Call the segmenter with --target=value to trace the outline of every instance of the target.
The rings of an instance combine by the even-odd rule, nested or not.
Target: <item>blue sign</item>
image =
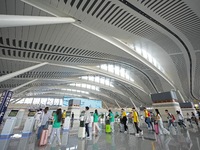
[[[63,98],[63,104],[64,106],[68,106],[69,100],[73,100],[71,99],[76,100],[80,100],[81,102],[80,107],[86,107],[87,106],[91,108],[102,108],[102,101],[100,100],[94,100],[81,98],[67,97],[67,96]]]
[[[12,91],[4,91],[2,94],[1,98],[0,111],[0,124],[1,124],[6,111],[8,106],[13,93]]]

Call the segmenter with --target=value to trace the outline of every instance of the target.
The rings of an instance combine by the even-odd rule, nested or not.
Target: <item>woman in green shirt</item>
[[[97,133],[100,132],[100,129],[98,123],[99,119],[98,116],[99,118],[98,113],[96,109],[95,112],[93,116],[93,131],[95,134],[99,134]],[[97,132],[97,131],[98,131],[99,132]]]
[[[53,127],[50,138],[49,143],[50,145],[52,142],[54,137],[54,133],[55,134],[59,145],[61,145],[60,132],[61,126],[62,116],[62,112],[60,108],[58,109],[57,109],[56,113],[54,115],[54,120]]]

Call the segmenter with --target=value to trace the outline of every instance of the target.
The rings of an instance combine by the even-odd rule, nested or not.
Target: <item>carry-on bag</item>
[[[40,146],[46,145],[48,140],[48,136],[49,130],[48,129],[44,129],[42,132],[39,143],[39,147]]]

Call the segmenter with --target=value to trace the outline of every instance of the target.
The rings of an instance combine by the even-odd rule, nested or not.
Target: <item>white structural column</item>
[[[38,79],[34,79],[34,80],[27,82],[23,84],[12,89],[9,91],[15,91],[27,85],[36,81]]]
[[[28,16],[12,15],[0,15],[0,28],[5,27],[9,27],[24,26],[41,25],[49,24],[53,24],[68,23],[72,23],[76,20],[70,17],[51,17],[35,16]]]
[[[43,62],[45,63],[41,63],[30,67],[14,72],[6,75],[1,76],[0,78],[0,82],[7,80],[16,76],[24,73],[32,70],[38,68],[47,64],[49,63],[47,62]]]

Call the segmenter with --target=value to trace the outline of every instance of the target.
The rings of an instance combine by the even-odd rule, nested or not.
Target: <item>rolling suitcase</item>
[[[157,134],[159,134],[159,128],[157,123],[155,124],[154,125],[156,135]]]
[[[48,140],[48,136],[49,130],[48,129],[44,129],[42,132],[39,143],[39,147],[40,146],[46,145]]]
[[[106,120],[106,125],[105,132],[107,133],[111,133],[111,128],[110,121],[108,120]]]
[[[106,128],[105,132],[107,133],[111,133],[111,128],[110,124],[106,124]]]

